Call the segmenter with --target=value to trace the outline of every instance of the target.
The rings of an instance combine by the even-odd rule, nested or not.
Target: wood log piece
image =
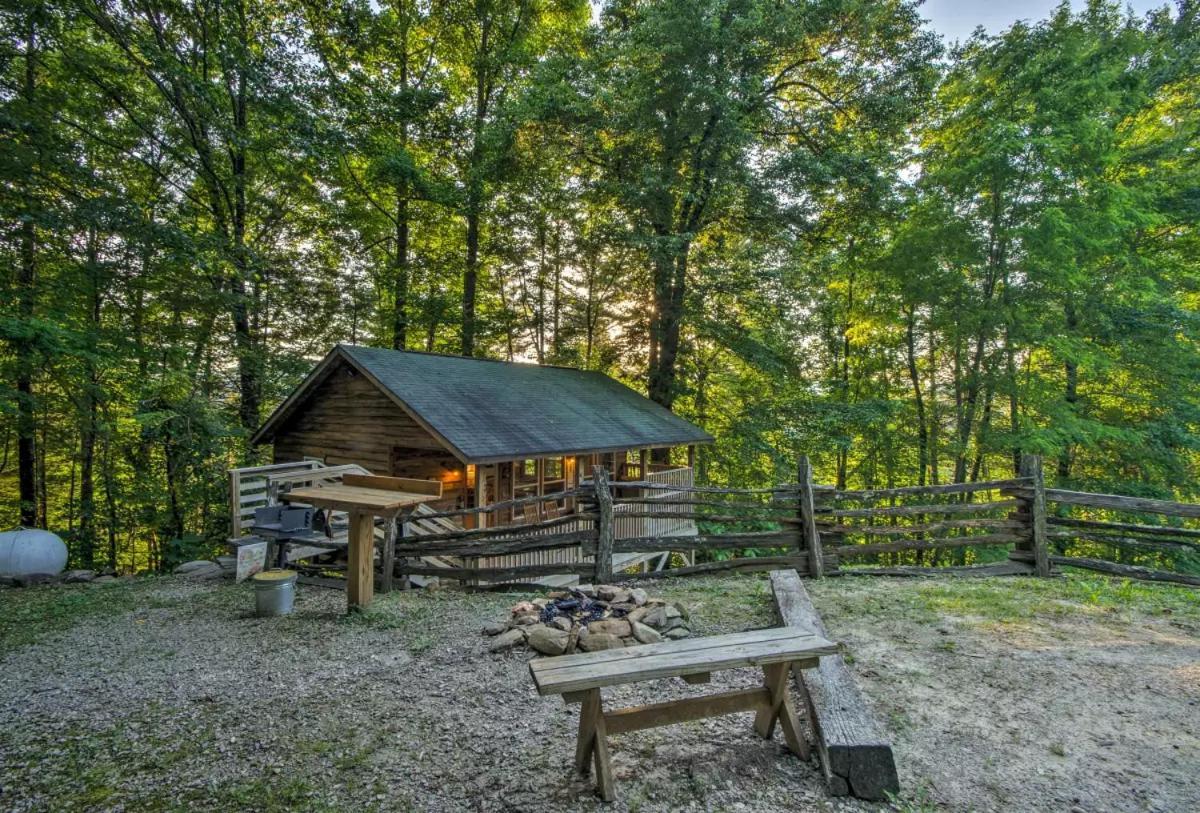
[[[870,501],[901,496],[918,495],[937,495],[967,493],[1025,486],[1030,481],[1023,477],[1011,479],[923,486],[916,486],[869,490],[839,490],[832,492],[835,499],[849,499],[861,501]]]
[[[1200,586],[1200,576],[1196,576],[1129,565],[1118,564],[1098,559],[1058,556],[1050,556],[1050,561],[1054,564],[1081,568],[1134,579],[1181,584],[1192,586]]]
[[[843,658],[838,655],[822,657],[817,668],[796,672],[796,684],[807,701],[822,769],[831,795],[851,795],[868,800],[883,800],[899,791],[899,781],[891,744],[871,712]],[[772,571],[770,578],[779,616],[784,625],[809,630],[827,639],[829,637],[795,570]]]
[[[854,545],[856,544],[843,545],[830,549],[840,557],[855,556],[911,550],[923,550],[952,548],[983,545],[1012,544],[1024,540],[1023,536],[1013,533],[995,533],[925,540],[903,540],[895,542]]]

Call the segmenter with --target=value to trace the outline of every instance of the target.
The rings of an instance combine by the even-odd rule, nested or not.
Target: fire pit
[[[644,589],[604,585],[581,585],[513,605],[508,620],[485,625],[484,633],[493,637],[489,650],[497,652],[524,645],[544,655],[569,654],[578,650],[594,651],[682,638],[690,635],[687,612],[680,604],[649,596]]]

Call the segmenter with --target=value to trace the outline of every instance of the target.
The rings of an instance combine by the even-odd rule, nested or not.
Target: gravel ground
[[[1195,593],[1155,585],[1125,596],[1104,580],[911,581],[844,578],[812,586],[832,635],[845,642],[865,692],[894,738],[904,791],[893,805],[826,798],[815,767],[752,735],[748,714],[612,737],[618,802],[603,806],[571,771],[577,709],[535,694],[526,669],[527,652],[489,655],[480,625],[502,617],[516,596],[427,591],[380,596],[371,612],[347,619],[341,592],[302,588],[293,617],[256,620],[249,587],[168,579],[0,591],[0,810],[642,810],[1200,810],[1200,606]],[[652,584],[651,592],[688,605],[697,634],[737,631],[775,623],[765,578],[683,579]],[[608,693],[614,706],[657,701],[692,691],[680,683],[622,687]],[[712,690],[753,685],[755,674],[745,670],[715,675]]]

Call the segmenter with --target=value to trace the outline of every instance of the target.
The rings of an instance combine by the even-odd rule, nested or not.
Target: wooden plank
[[[587,487],[580,489],[558,492],[549,495],[541,496],[536,495],[490,503],[486,505],[468,508],[435,512],[427,516],[431,518],[454,518],[463,517],[468,515],[492,513],[554,499],[563,499],[571,497],[594,497],[592,487]]]
[[[485,557],[544,550],[551,550],[574,547],[586,542],[594,542],[598,535],[596,530],[583,530],[562,533],[511,538],[497,537],[488,537],[466,541],[448,540],[426,543],[418,539],[398,547],[397,554],[405,556],[441,555],[454,556],[472,556]]]
[[[820,579],[824,574],[824,565],[821,538],[816,526],[815,506],[813,496],[812,467],[807,455],[801,457],[799,470],[800,505],[801,535],[804,549],[809,555],[808,563],[810,576]]]
[[[968,493],[987,490],[994,490],[1024,486],[1030,483],[1027,478],[1020,478],[973,482],[867,490],[835,490],[832,495],[836,499],[848,499],[866,501],[913,495],[938,495]]]
[[[373,597],[373,519],[370,515],[352,511],[350,517],[349,540],[349,558],[347,580],[348,605],[351,610],[368,607]]]
[[[747,515],[711,514],[679,510],[673,510],[668,513],[661,511],[656,512],[642,511],[621,511],[619,517],[661,519],[665,518],[678,519],[696,519],[722,523],[768,522],[792,525],[799,525],[803,522],[798,517],[785,515],[756,517]]]
[[[613,552],[656,552],[673,550],[761,548],[784,547],[793,547],[799,539],[799,534],[795,529],[786,531],[756,532],[724,534],[711,534],[691,536],[653,536],[635,537],[614,540]]]
[[[479,568],[463,567],[458,568],[436,567],[411,563],[405,563],[399,566],[401,572],[408,575],[435,576],[463,581],[481,580],[488,581],[508,581],[525,577],[535,577],[561,575],[571,575],[589,579],[594,573],[594,564],[589,562],[570,562],[563,563],[515,565],[510,567]]]
[[[566,515],[538,522],[509,525],[498,525],[486,528],[467,530],[458,527],[448,532],[425,535],[422,540],[430,543],[445,540],[462,541],[478,539],[497,540],[530,534],[571,524],[575,522],[590,522],[596,519],[597,515],[593,513]],[[440,514],[429,514],[422,517],[440,517]]]
[[[769,708],[770,691],[763,687],[721,693],[698,697],[686,698],[606,712],[604,716],[607,729],[610,733],[616,734],[735,713]]]
[[[1068,490],[1048,488],[1045,492],[1045,500],[1064,504],[1100,508],[1135,513],[1150,513],[1187,518],[1200,518],[1200,505],[1137,497],[1072,491]],[[1032,488],[1015,488],[1007,492],[1022,497],[1032,496]]]
[[[300,502],[352,513],[356,511],[367,511],[377,515],[387,515],[409,506],[432,499],[431,495],[392,491],[388,490],[334,484],[313,487],[299,488],[282,495],[280,499],[290,502]]]
[[[764,640],[739,642],[726,640],[731,636],[717,636],[707,639],[709,645],[703,648],[685,649],[671,646],[683,641],[628,648],[631,652],[638,651],[631,656],[605,659],[597,658],[581,663],[531,670],[540,695],[553,694],[697,673],[791,661],[811,664],[818,656],[837,652],[837,646],[819,636],[798,634],[796,630],[784,630],[794,635]],[[583,653],[587,655],[605,655],[614,649],[598,653]]]
[[[857,545],[853,544],[837,546],[829,549],[841,558],[855,556],[911,550],[925,550],[984,545],[1011,544],[1022,541],[1025,537],[1012,533],[995,533],[925,540],[903,540],[894,542]]]
[[[443,484],[439,481],[433,480],[386,476],[355,474],[345,474],[342,479],[342,483],[347,486],[359,486],[367,488],[388,490],[441,497],[443,493]]]
[[[794,516],[796,508],[791,504],[750,502],[746,501],[724,501],[691,499],[686,494],[664,493],[651,496],[614,498],[614,505],[643,505],[652,506],[659,505],[701,507],[711,507],[731,509],[747,509],[752,512],[761,512],[761,519],[768,520],[775,515]]]
[[[807,700],[821,764],[831,796],[851,794],[864,799],[883,800],[899,791],[899,782],[891,745],[873,716],[842,657],[822,657],[816,669],[795,675],[798,687]],[[794,571],[774,571],[770,578],[781,622],[790,627],[826,637],[827,633],[798,576]]]
[[[670,578],[680,576],[728,571],[755,572],[767,571],[785,567],[794,568],[806,574],[808,570],[808,553],[793,555],[737,558],[721,561],[714,561],[640,574],[638,578],[645,579]],[[837,569],[838,559],[827,550],[824,563],[827,571]]]
[[[727,488],[723,487],[686,485],[648,481],[643,479],[635,481],[622,481],[620,486],[625,487],[664,491],[675,491],[687,493],[745,495],[793,495],[798,493],[798,485],[777,486],[765,488]],[[833,490],[831,486],[814,485],[814,490],[818,492],[829,493]]]
[[[1063,530],[1048,532],[1049,539],[1072,540],[1081,540],[1126,547],[1130,546],[1193,551],[1200,550],[1200,541],[1168,538],[1159,536],[1148,536],[1078,530]]]
[[[929,514],[934,515],[945,515],[978,513],[1016,507],[1019,503],[1014,498],[996,501],[979,503],[960,503],[856,509],[841,509],[829,511],[822,516],[845,518],[856,517],[908,516]]]
[[[1186,528],[1178,528],[1170,526],[1115,522],[1062,517],[1048,516],[1047,521],[1048,525],[1072,528],[1089,529],[1105,532],[1124,532],[1140,535],[1175,537],[1190,539],[1200,539],[1200,529]]]
[[[1200,586],[1200,576],[1196,576],[1129,565],[1118,564],[1098,559],[1057,556],[1050,556],[1050,562],[1054,564],[1081,568],[1134,579],[1171,583],[1193,586]]]
[[[908,525],[818,525],[823,534],[878,536],[901,536],[919,533],[936,533],[948,530],[978,528],[1018,531],[1028,528],[1027,522],[1003,518],[973,518],[960,520],[950,520],[928,523],[916,523]]]
[[[596,704],[597,712],[593,721],[594,729],[594,735],[592,747],[593,758],[595,769],[597,786],[601,796],[605,802],[615,801],[615,794],[610,755],[607,740],[607,722],[602,711],[600,694],[598,690],[589,695],[589,702]]]
[[[1034,571],[1032,564],[1021,561],[1010,560],[1002,562],[981,565],[936,567],[906,566],[887,568],[842,567],[839,571],[840,575],[915,577],[983,577],[1018,575],[1032,575]]]
[[[599,690],[591,690],[582,694],[577,698],[571,698],[581,703],[575,762],[576,771],[582,775],[588,774],[595,742],[596,724],[598,718],[602,716],[601,696]]]
[[[612,581],[612,561],[614,538],[612,495],[607,474],[603,467],[597,465],[593,470],[598,517],[597,524],[598,537],[597,537],[594,569],[596,583]]]
[[[551,658],[540,658],[529,662],[529,669],[536,674],[542,674],[605,662],[629,662],[665,654],[678,654],[684,652],[702,652],[720,648],[731,643],[752,643],[782,641],[792,641],[803,647],[804,641],[799,640],[813,633],[782,627],[769,627],[760,629],[714,636],[700,636],[634,647],[594,652],[583,652]]]

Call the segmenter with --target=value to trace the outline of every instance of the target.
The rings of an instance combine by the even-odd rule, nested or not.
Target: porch
[[[374,529],[380,549],[392,539],[413,540],[457,529],[501,528],[562,520],[535,535],[581,532],[595,527],[593,519],[586,515],[579,493],[592,486],[591,478],[582,476],[582,467],[601,457],[600,466],[618,474],[611,491],[618,498],[646,500],[642,503],[620,503],[613,506],[614,539],[619,540],[653,536],[694,536],[697,532],[694,517],[686,514],[687,488],[695,484],[692,466],[650,463],[645,452],[622,455],[612,454],[537,459],[466,468],[462,495],[447,494],[440,508],[462,510],[462,515],[453,519],[422,518],[440,506],[422,506],[398,528],[389,528],[385,522]],[[252,530],[256,509],[279,504],[281,495],[295,488],[338,484],[346,474],[372,474],[365,467],[355,464],[329,466],[315,459],[229,470],[230,543],[235,545]],[[591,561],[593,557],[578,546],[517,552],[474,560],[474,566],[485,569]],[[348,539],[348,519],[336,512],[324,519],[328,542],[318,546],[292,544],[285,559],[304,569],[304,561],[319,557],[326,561],[330,550],[344,549]],[[668,552],[621,552],[612,559],[616,570],[665,565]],[[437,567],[462,566],[457,557],[427,556],[424,563]],[[558,587],[579,580],[575,576],[548,576],[541,582]],[[488,506],[510,500],[519,505],[495,511]],[[341,565],[312,565],[322,572],[341,570]],[[418,585],[429,579],[417,578]]]

